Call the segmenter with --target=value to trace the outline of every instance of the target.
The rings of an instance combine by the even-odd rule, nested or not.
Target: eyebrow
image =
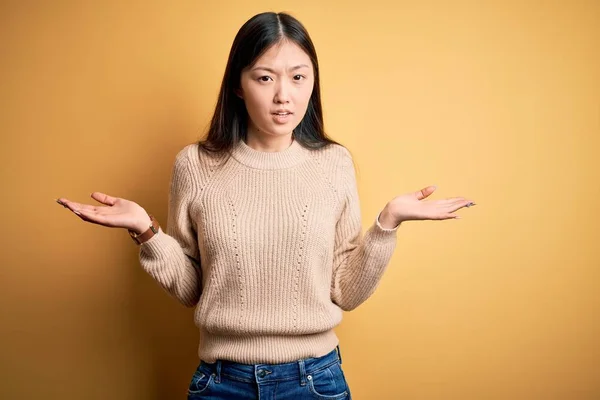
[[[252,71],[259,70],[264,70],[272,73],[276,73],[276,71],[270,68],[263,66],[259,66],[252,68],[251,72]],[[301,64],[288,69],[291,71],[292,71],[305,67],[305,68],[309,68],[309,66],[305,64]]]

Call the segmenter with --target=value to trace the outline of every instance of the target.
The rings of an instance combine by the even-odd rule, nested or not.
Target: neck
[[[288,148],[293,143],[293,136],[292,132],[283,136],[266,134],[258,131],[258,130],[250,128],[247,133],[247,137],[245,143],[251,148],[258,151],[267,152],[279,152]]]
[[[242,164],[252,168],[266,170],[272,170],[283,169],[293,167],[305,161],[308,155],[308,151],[303,148],[297,140],[292,140],[290,135],[282,146],[281,150],[277,151],[262,150],[258,150],[252,147],[243,140],[241,140],[232,148],[231,153],[234,158]],[[272,150],[273,146],[268,149]]]

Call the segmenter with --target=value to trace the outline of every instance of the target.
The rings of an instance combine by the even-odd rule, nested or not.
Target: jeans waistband
[[[216,383],[219,383],[223,374],[235,379],[246,382],[266,382],[298,379],[301,385],[305,385],[307,376],[315,372],[325,368],[336,362],[342,363],[341,354],[339,344],[336,348],[324,356],[301,359],[293,362],[277,364],[245,364],[224,360],[218,360],[214,363],[208,363],[202,360],[199,367],[209,370],[214,377]]]

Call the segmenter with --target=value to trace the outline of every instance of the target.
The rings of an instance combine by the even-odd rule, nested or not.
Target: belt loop
[[[217,360],[216,363],[216,376],[215,381],[216,383],[220,383],[221,379],[221,360]]]
[[[340,348],[339,343],[336,347],[338,357],[340,365],[341,363],[342,365],[342,360]]]
[[[300,384],[301,386],[305,386],[306,384],[306,374],[304,360],[302,359],[298,361],[300,376]]]

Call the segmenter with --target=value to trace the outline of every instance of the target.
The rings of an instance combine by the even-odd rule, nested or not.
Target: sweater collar
[[[242,139],[231,149],[231,154],[236,160],[245,165],[256,169],[271,170],[288,168],[297,165],[306,159],[306,151],[298,141],[294,139],[289,147],[281,151],[273,152],[267,152],[255,150],[249,146]]]

